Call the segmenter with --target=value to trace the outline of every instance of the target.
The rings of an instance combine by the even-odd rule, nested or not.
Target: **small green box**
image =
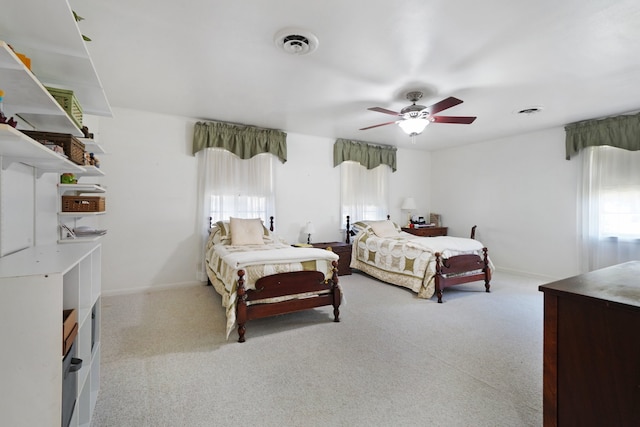
[[[83,116],[82,109],[72,90],[61,89],[59,88],[45,87],[53,97],[67,113],[78,128],[82,128],[82,120]]]

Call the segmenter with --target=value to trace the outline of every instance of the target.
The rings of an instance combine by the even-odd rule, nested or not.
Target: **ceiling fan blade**
[[[372,108],[368,108],[368,110],[379,112],[396,116],[402,115],[400,113],[396,112],[386,109],[379,107],[370,107]]]
[[[464,124],[470,124],[478,117],[466,116],[432,116],[434,123],[443,123]]]
[[[454,97],[449,97],[422,110],[431,115],[435,114],[441,111],[445,110],[462,103],[463,101]]]
[[[387,125],[396,123],[398,121],[390,121],[392,122],[383,123],[367,127],[359,129],[361,130],[365,130],[378,127]]]

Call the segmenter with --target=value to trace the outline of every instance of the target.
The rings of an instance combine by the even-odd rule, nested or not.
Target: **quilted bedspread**
[[[399,232],[392,237],[378,237],[371,228],[361,224],[361,231],[354,237],[351,266],[383,281],[408,288],[417,293],[420,298],[431,298],[435,291],[435,253],[439,251],[444,258],[465,254],[476,254],[483,257],[483,246],[481,242],[473,239],[447,236],[431,237],[423,237],[415,236],[405,232]]]
[[[227,323],[226,328],[227,339],[236,322],[237,279],[238,270],[243,269],[245,273],[245,289],[255,289],[255,282],[262,277],[278,273],[309,270],[322,272],[328,280],[332,275],[332,262],[338,260],[339,256],[330,251],[314,248],[296,248],[279,241],[274,241],[261,245],[253,245],[233,246],[223,242],[215,243],[215,237],[212,232],[206,247],[205,263],[208,277],[216,290],[222,297],[222,303],[226,310]],[[307,296],[303,294],[290,295],[253,302],[274,302]]]

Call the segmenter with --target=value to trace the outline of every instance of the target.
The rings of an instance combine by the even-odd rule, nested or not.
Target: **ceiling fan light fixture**
[[[420,117],[415,118],[411,118],[399,121],[398,124],[401,129],[409,136],[414,136],[418,135],[423,132],[426,127],[430,122],[428,119]]]

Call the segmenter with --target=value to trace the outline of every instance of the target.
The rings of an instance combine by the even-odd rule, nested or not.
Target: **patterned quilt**
[[[245,273],[245,289],[255,289],[255,283],[260,278],[268,275],[287,272],[309,270],[322,272],[327,280],[331,278],[333,269],[332,262],[338,260],[339,256],[330,251],[313,248],[295,248],[281,241],[271,234],[265,233],[265,245],[248,245],[234,246],[221,235],[220,227],[212,227],[206,247],[205,262],[208,277],[216,290],[222,297],[222,304],[226,310],[227,325],[226,329],[227,339],[236,324],[237,277],[238,270],[243,269]],[[253,301],[253,304],[259,303],[280,301],[308,296],[307,294],[294,294],[265,300]]]
[[[360,230],[353,240],[351,267],[362,271],[383,281],[408,288],[417,293],[420,298],[431,298],[435,291],[435,253],[440,252],[444,258],[465,254],[476,254],[483,257],[483,246],[481,242],[473,239],[447,236],[431,237],[422,237],[403,232],[396,226],[397,232],[387,233],[385,237],[381,237],[375,233],[369,222],[362,222],[354,223],[354,228]],[[490,261],[490,269],[493,267]]]

